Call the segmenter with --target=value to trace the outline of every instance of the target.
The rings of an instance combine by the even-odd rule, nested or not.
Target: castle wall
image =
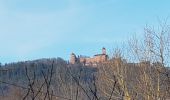
[[[107,56],[105,55],[100,55],[98,56],[94,56],[94,60],[96,63],[105,62],[107,60]]]

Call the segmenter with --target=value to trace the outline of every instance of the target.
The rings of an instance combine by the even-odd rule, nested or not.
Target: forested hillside
[[[129,41],[127,48],[123,45],[122,48],[117,48],[113,50],[113,53],[106,62],[100,62],[93,66],[86,66],[78,62],[73,64],[67,62],[60,58],[46,59],[42,59],[31,61],[27,61],[2,65],[0,69],[0,98],[3,100],[166,100],[170,99],[170,61],[170,33],[168,25],[162,25],[158,31],[153,28],[147,27],[144,30],[144,35],[142,39],[134,37]]]

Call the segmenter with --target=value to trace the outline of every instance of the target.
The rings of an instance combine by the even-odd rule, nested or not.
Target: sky
[[[165,19],[170,16],[170,0],[0,0],[0,63],[6,63],[44,58],[62,57],[64,59],[68,60],[72,52],[79,55],[80,54],[90,56],[101,52],[101,48],[104,47],[110,52],[111,52],[113,48],[127,42],[128,39],[134,35],[140,36],[143,32],[143,28],[147,25],[157,25],[159,20]]]

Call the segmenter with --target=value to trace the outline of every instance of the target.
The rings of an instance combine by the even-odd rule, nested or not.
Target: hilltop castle
[[[92,57],[80,56],[82,55],[78,56],[77,56],[73,53],[71,53],[70,60],[70,62],[71,64],[80,63],[84,65],[88,65],[86,66],[91,65],[97,65],[98,63],[102,63],[107,61],[108,59],[108,55],[106,54],[106,50],[103,46],[102,51],[102,53],[101,54],[97,54]]]

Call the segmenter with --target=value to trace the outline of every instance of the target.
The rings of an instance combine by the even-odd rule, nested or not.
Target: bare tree
[[[133,38],[130,42],[131,49],[135,58],[137,58],[137,61],[140,62],[138,65],[140,68],[139,77],[137,78],[138,82],[139,83],[137,87],[138,89],[138,93],[140,93],[142,97],[148,100],[153,99],[157,99],[157,100],[166,98],[168,95],[168,91],[164,88],[168,88],[169,86],[165,80],[167,80],[166,73],[167,75],[167,71],[166,67],[169,65],[170,43],[170,30],[169,26],[165,23],[161,23],[159,28],[157,29],[149,27],[148,26],[144,29],[145,33],[144,35],[144,39],[139,41],[137,38]]]

